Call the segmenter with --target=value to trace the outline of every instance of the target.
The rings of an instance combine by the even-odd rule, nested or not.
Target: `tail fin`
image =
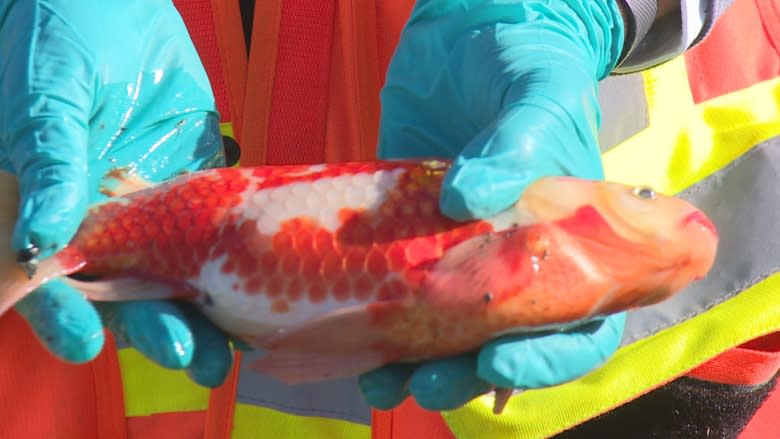
[[[54,256],[40,263],[33,278],[29,278],[25,272],[16,262],[16,256],[12,249],[11,240],[17,217],[18,209],[18,185],[16,177],[0,170],[0,316],[4,313],[29,293],[42,284],[55,277],[74,272],[81,268],[84,264],[84,258],[77,252],[67,248]]]
[[[38,266],[34,276],[30,279],[24,270],[15,263],[15,257],[10,264],[6,261],[6,254],[0,257],[3,261],[0,267],[0,317],[23,298],[41,285],[54,278],[72,273],[79,270],[86,263],[83,259],[76,261],[71,257],[65,257],[65,253],[61,252],[42,262]]]

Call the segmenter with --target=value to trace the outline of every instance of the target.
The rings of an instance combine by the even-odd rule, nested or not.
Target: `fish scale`
[[[215,317],[229,313],[236,322],[256,318],[259,311],[271,314],[296,314],[284,318],[288,326],[330,311],[343,304],[394,299],[421,288],[422,278],[412,269],[440,257],[446,249],[467,238],[494,229],[489,222],[456,223],[440,214],[435,206],[443,173],[437,165],[383,163],[378,166],[359,163],[340,166],[296,166],[250,169],[223,169],[164,185],[94,207],[72,246],[80,248],[87,262],[82,274],[107,276],[130,269],[139,275],[161,279],[179,279],[202,291],[209,291]],[[318,204],[306,198],[321,199],[327,193],[341,194]],[[251,316],[244,316],[245,310],[251,310]]]
[[[567,328],[593,318],[662,301],[709,272],[717,247],[717,230],[704,214],[686,201],[619,184],[566,177],[545,177],[531,184],[513,206],[491,218],[456,223],[439,212],[437,199],[449,162],[421,160],[214,169],[196,172],[129,194],[145,184],[119,170],[110,173],[106,182],[115,183],[114,198],[92,207],[72,242],[56,255],[38,264],[35,275],[27,277],[34,265],[0,267],[0,314],[49,279],[75,273],[89,275],[93,281],[63,279],[93,300],[130,300],[176,298],[194,301],[208,318],[228,333],[269,352],[251,367],[290,383],[315,381],[359,374],[390,362],[423,360],[472,351],[497,335]]]
[[[408,270],[438,257],[450,246],[473,235],[493,229],[487,222],[460,224],[441,216],[431,205],[436,202],[441,175],[429,169],[401,164],[377,168],[349,167],[339,174],[316,167],[312,171],[298,166],[285,173],[273,172],[273,184],[268,184],[267,175],[252,174],[261,179],[237,207],[236,221],[228,225],[218,242],[232,243],[230,248],[218,247],[210,256],[210,261],[220,261],[219,271],[205,270],[193,283],[204,290],[213,291],[226,283],[224,277],[233,278],[232,291],[240,297],[257,297],[273,313],[296,313],[295,317],[287,320],[288,326],[325,313],[345,304],[394,299],[413,292],[421,281]],[[293,199],[295,184],[317,180],[316,196],[326,193],[344,193],[343,199],[327,198],[328,205],[316,204],[301,198]],[[224,308],[234,317],[243,310],[258,311],[258,301],[254,307],[235,297]],[[268,200],[286,200],[279,209],[267,213]],[[215,314],[219,312],[223,298],[215,298]]]

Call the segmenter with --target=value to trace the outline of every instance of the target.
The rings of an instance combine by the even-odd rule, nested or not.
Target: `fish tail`
[[[17,257],[12,248],[11,241],[17,218],[18,206],[18,183],[16,177],[9,173],[0,171],[0,228],[0,315],[2,315],[27,295],[41,285],[53,278],[74,272],[81,268],[86,263],[81,253],[72,248],[67,247],[52,257],[45,260],[36,265],[34,275],[30,276],[17,261]]]
[[[77,252],[73,252],[67,248],[51,257],[37,264],[34,275],[30,276],[20,265],[16,263],[15,258],[8,258],[5,253],[1,259],[3,263],[0,267],[0,316],[37,288],[52,279],[78,271],[85,263],[85,259]]]

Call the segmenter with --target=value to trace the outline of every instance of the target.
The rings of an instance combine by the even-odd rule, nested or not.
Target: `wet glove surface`
[[[511,206],[530,183],[545,175],[568,175],[594,179],[604,178],[596,135],[601,118],[597,99],[598,81],[608,75],[619,59],[623,43],[623,24],[617,4],[612,1],[565,0],[509,2],[495,1],[418,1],[390,65],[383,93],[378,155],[382,158],[425,157],[451,157],[455,162],[445,178],[440,203],[443,213],[455,219],[464,220],[489,217]],[[478,353],[412,365],[395,364],[364,374],[360,379],[361,389],[372,406],[389,409],[411,394],[422,407],[435,410],[456,408],[494,387],[537,388],[559,384],[581,376],[604,362],[618,348],[626,315],[620,314],[567,331],[530,335],[505,336],[488,343]]]
[[[12,240],[15,251],[36,247],[40,250],[39,258],[49,257],[72,238],[90,204],[102,200],[98,188],[105,173],[115,167],[127,167],[135,174],[152,181],[165,180],[183,171],[223,165],[218,120],[208,80],[182,21],[173,5],[146,0],[130,2],[110,1],[0,1],[0,85],[3,97],[0,101],[0,167],[17,175],[20,181],[20,213]],[[212,386],[221,383],[231,366],[232,356],[225,336],[202,317],[169,301],[101,304],[97,308],[63,282],[53,281],[40,288],[16,306],[51,352],[70,362],[84,362],[96,357],[103,345],[103,321],[118,336],[163,366],[186,369],[199,383]]]

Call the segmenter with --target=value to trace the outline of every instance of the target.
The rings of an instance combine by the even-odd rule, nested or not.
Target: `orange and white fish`
[[[563,327],[580,321],[662,301],[707,273],[713,263],[718,240],[715,227],[701,211],[683,200],[619,184],[565,177],[544,177],[528,187],[516,205],[495,217],[479,221],[456,222],[443,216],[436,205],[447,162],[427,160],[212,169],[196,172],[153,186],[114,171],[115,198],[93,206],[73,241],[53,257],[41,262],[31,278],[16,264],[6,264],[0,283],[0,315],[39,285],[55,277],[77,274],[92,281],[65,278],[94,301],[175,298],[196,302],[205,315],[226,332],[268,352],[253,367],[291,384],[359,374],[391,362],[421,360],[468,352],[500,334]]]

